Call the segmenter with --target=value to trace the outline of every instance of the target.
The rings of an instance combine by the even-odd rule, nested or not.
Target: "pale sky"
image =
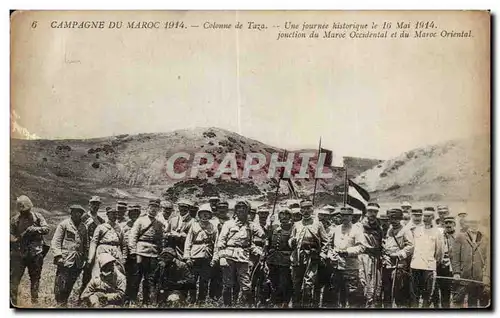
[[[292,149],[315,148],[321,135],[324,147],[332,149],[339,156],[358,156],[387,159],[417,147],[489,132],[489,26],[486,15],[478,13],[388,13],[268,12],[175,12],[25,13],[12,20],[12,108],[18,116],[17,122],[31,133],[46,139],[104,137],[109,135],[160,132],[199,126],[224,128],[271,145]],[[472,39],[302,39],[276,40],[277,32],[273,25],[283,26],[285,22],[331,22],[412,21],[432,18],[439,27],[452,30],[474,30]],[[183,20],[187,26],[197,24],[201,27],[182,30],[136,30],[123,28],[119,30],[88,30],[50,29],[50,22],[65,20],[146,21]],[[224,23],[243,22],[243,30],[203,30],[204,21]],[[246,30],[246,20],[266,23],[270,29],[264,31]],[[33,20],[39,21],[36,29],[29,29]]]

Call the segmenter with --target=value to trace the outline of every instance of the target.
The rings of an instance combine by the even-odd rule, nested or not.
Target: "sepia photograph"
[[[383,310],[412,309],[492,309],[491,222],[491,12],[485,11],[88,11],[19,10],[10,12],[10,306],[19,310],[35,308],[194,309],[360,309]]]

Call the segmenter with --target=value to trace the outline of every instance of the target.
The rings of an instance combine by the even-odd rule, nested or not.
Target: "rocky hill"
[[[166,133],[127,135],[81,140],[11,140],[11,204],[19,194],[26,194],[34,199],[37,206],[50,211],[63,209],[72,203],[86,204],[90,195],[101,195],[107,203],[111,204],[115,199],[126,199],[131,202],[145,203],[148,198],[162,196],[174,200],[181,196],[203,197],[218,194],[231,198],[237,196],[248,196],[263,199],[269,199],[276,189],[276,180],[267,178],[268,163],[261,169],[250,174],[249,179],[233,178],[228,173],[215,179],[215,171],[227,153],[235,153],[239,172],[241,173],[246,152],[263,153],[268,159],[272,153],[282,153],[284,149],[277,148],[223,129],[215,128],[198,128],[173,131]],[[213,154],[215,161],[212,169],[199,173],[197,177],[178,180],[170,178],[166,171],[167,161],[173,154],[186,151],[193,158],[195,153],[204,152]],[[309,164],[308,168],[311,178],[293,181],[300,195],[309,195],[315,186],[312,176],[316,162],[315,157]],[[342,172],[335,171],[336,179],[318,182],[318,192],[332,192],[334,185],[342,182]],[[189,177],[189,162],[179,160],[175,167],[176,173],[186,170]],[[293,173],[297,173],[300,168],[300,159],[296,156]],[[282,182],[282,193],[286,194],[288,190],[286,183]]]
[[[408,151],[397,157],[383,162],[359,175],[356,180],[376,197],[387,201],[402,200],[449,201],[476,201],[489,200],[490,186],[490,148],[489,139],[484,137],[477,137],[472,139],[452,141]]]

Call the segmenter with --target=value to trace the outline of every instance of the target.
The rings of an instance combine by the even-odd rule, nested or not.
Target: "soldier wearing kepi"
[[[478,284],[462,281],[457,287],[457,292],[453,301],[456,307],[465,307],[464,301],[466,294],[468,298],[466,306],[470,308],[487,306],[490,299],[489,292],[484,293],[484,289],[490,283],[489,264],[489,255],[490,255],[488,239],[478,228],[479,223],[476,219],[472,219],[469,216],[466,220],[467,231],[464,233],[459,233],[456,237],[452,250],[451,262],[452,260],[453,277],[457,279],[468,279],[481,282],[487,285]]]
[[[54,263],[57,267],[54,288],[55,299],[58,306],[65,307],[74,285],[77,279],[86,263],[86,259],[88,252],[88,236],[86,226],[81,222],[82,216],[86,211],[80,205],[72,205],[70,208],[70,217],[62,221],[57,227],[53,236],[51,244],[54,257]]]
[[[128,216],[129,220],[127,222],[123,227],[123,233],[126,252],[124,256],[126,260],[125,259],[126,294],[126,302],[130,304],[136,303],[139,286],[140,281],[137,281],[137,277],[140,277],[139,268],[135,254],[131,254],[129,249],[130,245],[129,235],[132,228],[135,222],[139,217],[141,213],[141,209],[140,205],[133,205],[129,207]]]
[[[222,295],[222,270],[219,264],[215,263],[212,267],[212,273],[211,277],[209,290],[210,298],[214,300],[218,300]],[[212,224],[217,228],[217,233],[220,234],[223,224],[229,220],[230,218],[228,214],[229,212],[229,206],[227,201],[221,201],[217,204],[216,217],[211,219]]]
[[[271,295],[271,301],[275,306],[287,308],[292,296],[292,283],[290,265],[291,265],[290,258],[292,250],[288,244],[292,228],[291,212],[288,208],[284,208],[278,213],[279,225],[273,227],[265,248],[266,261],[269,268],[269,275],[274,291]]]
[[[245,201],[238,201],[235,206],[235,213],[236,219],[227,221],[222,227],[221,232],[217,240],[213,263],[220,263],[223,273],[223,300],[225,306],[232,306],[232,291],[235,284],[235,278],[240,286],[243,296],[243,304],[248,305],[251,301],[251,287],[249,267],[250,257],[255,251],[255,247],[253,243],[253,236],[263,237],[263,231],[248,219],[248,213],[250,209],[250,204]]]
[[[190,211],[193,205],[191,201],[185,199],[181,199],[178,203],[179,214],[177,218],[172,218],[171,223],[170,234],[170,238],[173,244],[171,245],[176,251],[179,254],[178,257],[182,257],[182,252],[184,248],[186,236],[193,220],[193,218],[190,213]]]
[[[326,249],[326,246],[329,239],[323,225],[312,217],[313,209],[312,202],[308,200],[301,201],[301,210],[303,215],[303,219],[293,225],[292,232],[289,242],[290,246],[293,250],[291,257],[293,286],[294,292],[292,302],[293,308],[307,307],[311,306],[313,291],[316,282],[321,252]]]
[[[302,220],[302,213],[300,208],[291,208],[292,218],[293,223],[298,222]]]
[[[410,222],[411,218],[411,213],[412,207],[410,203],[406,201],[402,203],[401,208],[401,209],[403,213],[403,221],[402,219],[403,226],[404,226]]]
[[[358,256],[364,252],[367,244],[361,228],[352,224],[353,209],[349,207],[343,207],[340,212],[342,219],[342,224],[334,228],[326,256],[333,268],[332,283],[334,295],[338,295],[340,300],[340,306],[346,307],[346,300],[349,304],[349,308],[359,308],[364,306],[363,288],[360,282],[359,275],[359,268],[360,264]],[[334,302],[336,307],[338,305],[335,298]]]
[[[196,221],[192,225],[187,235],[184,250],[184,258],[186,262],[191,268],[194,275],[195,282],[199,281],[198,290],[194,289],[190,297],[192,302],[196,302],[201,305],[205,303],[208,290],[208,286],[211,274],[211,268],[210,264],[213,257],[214,248],[217,235],[217,227],[209,221],[212,216],[212,212],[210,204],[202,204],[199,209]]]
[[[89,255],[88,262],[89,266],[92,266],[92,276],[94,277],[99,276],[100,271],[99,268],[99,263],[97,260],[100,253],[109,253],[116,259],[118,268],[122,274],[125,274],[125,268],[124,268],[127,250],[124,239],[122,227],[117,222],[117,211],[111,209],[107,211],[108,221],[105,223],[98,226],[95,231],[89,247]]]
[[[19,213],[11,219],[10,226],[10,242],[11,246],[10,257],[11,260],[10,273],[11,280],[10,285],[10,295],[12,304],[17,305],[18,288],[22,277],[27,267],[30,279],[31,289],[30,288],[32,304],[36,304],[38,300],[39,285],[44,258],[48,250],[48,246],[44,244],[43,236],[49,233],[49,228],[43,216],[39,213],[32,211],[33,205],[30,199],[27,196],[23,195],[18,198],[16,202]]]
[[[437,276],[452,277],[453,273],[451,265],[451,260],[452,250],[455,240],[456,235],[455,232],[455,218],[452,216],[447,216],[442,219],[442,224],[444,227],[443,237],[444,246],[442,262],[438,263],[436,272]],[[437,279],[432,300],[435,308],[438,308],[440,303],[442,308],[450,308],[451,296],[452,281],[447,279]]]
[[[380,207],[377,203],[369,203],[366,210],[366,218],[363,219],[362,226],[364,232],[366,244],[365,252],[358,257],[361,263],[360,272],[360,279],[364,288],[364,292],[366,307],[373,307],[380,301],[379,297],[381,289],[381,265],[382,245],[383,231],[377,219],[377,215]]]
[[[117,223],[121,228],[127,221],[126,215],[127,213],[127,206],[128,206],[127,202],[123,201],[118,201],[116,206],[117,216]]]
[[[217,196],[213,196],[209,198],[209,203],[213,213],[214,212],[217,210],[218,203],[220,202],[220,198]]]
[[[332,301],[333,299],[331,282],[332,268],[328,264],[325,259],[322,259],[318,267],[318,274],[315,286],[314,295],[314,307],[319,307],[321,295],[323,294],[323,301],[322,303],[323,307],[333,307]],[[333,229],[330,222],[331,216],[330,218],[331,211],[335,211],[335,208],[331,206],[327,206],[317,211],[317,215],[318,219],[322,224],[326,232],[328,236]]]
[[[449,214],[449,210],[447,206],[439,205],[441,206],[437,206],[437,209],[438,217],[435,222],[436,222],[436,225],[441,228],[444,228],[444,223],[445,219]]]
[[[414,240],[414,251],[410,265],[411,269],[411,307],[418,307],[421,296],[423,300],[423,308],[429,307],[432,293],[434,288],[437,264],[442,261],[443,253],[443,246],[442,235],[438,229],[433,226],[434,212],[434,208],[424,208],[423,226],[418,226],[413,230]]]
[[[147,214],[137,219],[132,228],[129,235],[129,250],[131,254],[135,254],[139,269],[139,274],[138,281],[144,279],[142,287],[143,297],[143,304],[147,306],[151,304],[155,305],[157,298],[157,283],[155,279],[155,270],[158,264],[158,256],[162,249],[162,239],[164,231],[162,223],[156,219],[160,206],[160,199],[150,199]]]
[[[90,307],[99,308],[97,307],[120,308],[123,304],[125,299],[126,281],[125,276],[115,268],[115,259],[111,254],[105,253],[101,253],[98,258],[100,272],[99,276],[93,277],[82,294],[81,299],[87,302]]]
[[[383,300],[384,308],[393,308],[393,299],[398,308],[408,308],[410,304],[410,263],[414,246],[414,242],[412,233],[408,227],[404,227],[401,223],[403,216],[402,210],[398,209],[390,209],[388,214],[390,225],[383,244],[382,271]]]
[[[99,196],[92,196],[89,202],[89,211],[82,216],[81,222],[86,226],[88,237],[88,243],[92,240],[96,227],[106,222],[103,218],[97,215],[99,209],[101,205],[101,200]],[[82,277],[82,283],[80,287],[79,295],[81,295],[91,278],[92,270],[92,266],[85,266]]]

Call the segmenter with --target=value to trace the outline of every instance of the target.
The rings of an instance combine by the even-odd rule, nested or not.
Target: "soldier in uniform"
[[[290,266],[291,265],[290,258],[292,250],[288,244],[291,233],[293,223],[291,219],[291,211],[287,208],[283,208],[278,214],[278,218],[280,223],[272,228],[269,238],[266,244],[265,253],[266,259],[269,269],[269,277],[274,290],[271,295],[271,303],[276,306],[280,307],[287,308],[291,299],[293,291]]]
[[[436,222],[436,225],[441,228],[444,228],[444,222],[445,218],[449,215],[449,210],[447,206],[446,206],[441,205],[437,206],[437,211],[438,217],[435,222]]]
[[[465,212],[461,212],[459,213],[458,214],[458,218],[459,232],[464,233],[466,233],[468,229],[467,222],[466,223],[467,213]]]
[[[331,233],[334,227],[339,225],[342,224],[341,216],[340,214],[340,210],[336,210],[338,209],[331,211],[330,216],[330,228],[327,233]]]
[[[48,250],[48,246],[44,244],[43,236],[49,233],[49,228],[43,216],[39,213],[32,211],[33,205],[30,199],[27,196],[23,195],[18,198],[16,202],[19,213],[11,219],[10,226],[10,242],[11,246],[10,257],[11,261],[10,272],[11,281],[10,282],[10,295],[12,304],[17,305],[18,288],[22,277],[27,267],[30,279],[31,289],[30,288],[32,304],[36,304],[38,300],[39,285],[44,258]]]
[[[178,254],[178,258],[182,258],[182,252],[184,248],[186,236],[193,220],[193,218],[190,213],[193,205],[191,201],[185,199],[181,199],[177,204],[178,205],[179,215],[176,217],[171,219],[170,224],[169,241],[173,242],[169,246],[174,248]]]
[[[205,303],[208,290],[208,286],[211,275],[211,268],[210,264],[213,257],[214,248],[217,235],[217,228],[210,220],[212,216],[212,212],[210,204],[203,204],[199,209],[196,222],[195,220],[187,234],[184,251],[184,258],[186,262],[192,269],[196,283],[199,279],[198,292],[195,288],[192,292],[191,301],[200,304]]]
[[[213,196],[209,198],[209,203],[213,213],[214,212],[217,210],[218,203],[220,202],[220,198],[217,196]]]
[[[403,226],[407,224],[411,221],[411,215],[412,207],[410,203],[406,201],[402,203],[401,208],[401,209],[403,213],[403,221],[402,219]]]
[[[398,209],[392,209],[388,211],[390,226],[383,242],[382,273],[383,298],[384,308],[393,308],[393,299],[398,308],[408,308],[410,304],[410,263],[414,246],[413,234],[408,227],[404,227],[401,223],[403,216],[402,210]]]
[[[294,292],[292,302],[293,308],[307,307],[311,306],[313,291],[316,282],[321,253],[326,247],[329,238],[322,224],[312,217],[313,211],[312,202],[308,200],[301,201],[301,211],[304,218],[293,225],[292,232],[289,241],[290,246],[293,250],[291,257],[293,286]]]
[[[291,208],[292,218],[293,223],[298,222],[302,220],[302,213],[300,208]]]
[[[373,308],[378,303],[380,299],[379,297],[381,289],[381,266],[382,244],[383,232],[377,217],[380,206],[376,203],[369,203],[366,210],[366,218],[363,219],[362,226],[364,232],[366,245],[364,253],[359,256],[359,259],[361,263],[360,272],[360,278],[361,282],[364,287],[364,294],[366,307]]]
[[[250,222],[255,222],[257,213],[257,207],[256,207],[252,205],[251,206],[248,216]],[[236,218],[236,215],[235,216]]]
[[[423,308],[429,308],[431,298],[433,291],[435,280],[437,264],[442,263],[443,253],[443,246],[442,235],[438,229],[433,225],[434,213],[434,208],[424,208],[423,226],[418,226],[413,230],[414,240],[414,251],[410,265],[411,269],[411,307],[418,308],[421,296],[423,300]]]
[[[367,244],[361,227],[355,226],[352,222],[353,209],[349,207],[343,207],[340,212],[342,220],[342,224],[334,228],[330,235],[331,237],[326,257],[333,268],[332,280],[333,294],[339,296],[340,306],[346,307],[346,300],[351,308],[359,308],[364,306],[363,286],[361,284],[359,274],[359,268],[360,264],[358,256],[364,252]],[[338,306],[336,299],[333,300],[334,305]]]
[[[127,222],[126,213],[127,215],[127,202],[123,201],[118,201],[116,207],[117,215],[117,219],[116,223],[121,227]]]
[[[158,215],[158,219],[163,223],[166,228],[166,232],[169,232],[169,221],[173,216],[174,209],[173,204],[169,201],[161,201],[161,207],[162,213]]]
[[[466,220],[467,231],[463,233],[458,233],[452,248],[452,255],[451,259],[453,272],[453,277],[457,279],[468,279],[482,282],[486,284],[490,284],[489,265],[489,248],[488,238],[478,228],[478,221],[469,217]],[[490,296],[484,292],[484,285],[462,281],[457,287],[456,294],[453,301],[455,306],[460,307],[465,307],[464,300],[466,294],[468,298],[467,303],[468,308],[483,307],[488,305]]]
[[[78,205],[72,205],[70,208],[70,217],[59,223],[56,229],[51,242],[54,259],[54,263],[57,267],[54,288],[55,299],[58,306],[65,307],[74,285],[85,264],[88,251],[88,236],[86,226],[81,222],[82,216],[85,212],[84,208]]]
[[[97,215],[99,209],[101,205],[101,200],[99,196],[92,196],[89,202],[89,211],[83,215],[81,221],[85,226],[87,230],[89,244],[92,240],[96,227],[106,222],[103,218]],[[92,270],[92,266],[85,266],[83,270],[82,281],[80,288],[79,295],[81,295],[91,278]]]
[[[413,232],[417,227],[423,226],[422,220],[423,218],[423,213],[422,209],[412,209],[411,212],[411,220],[404,226],[408,228]]]
[[[92,276],[94,277],[99,276],[100,271],[99,268],[99,263],[97,260],[100,253],[109,253],[116,259],[118,267],[122,274],[125,274],[125,268],[124,268],[127,250],[124,239],[122,227],[117,222],[117,211],[111,209],[106,212],[108,220],[107,222],[97,226],[92,239],[90,243],[88,261],[89,266],[92,266]]]
[[[331,294],[332,290],[331,283],[330,285],[332,271],[331,267],[327,266],[326,260],[322,260],[318,267],[318,272],[317,279],[315,283],[314,298],[313,307],[319,307],[323,288],[323,306],[327,307],[331,307],[330,301],[334,298]],[[317,210],[318,221],[321,222],[327,234],[332,230],[330,222],[330,211],[324,207],[321,209]]]
[[[378,220],[381,226],[383,234],[383,237],[385,237],[389,228],[390,224],[389,222],[388,211],[384,212],[380,212],[378,216]]]
[[[91,307],[97,308],[102,307],[120,308],[123,304],[125,299],[126,281],[125,276],[120,271],[116,270],[115,265],[116,260],[111,254],[105,253],[101,253],[98,257],[100,272],[98,276],[93,277],[82,294],[81,299],[86,302]]]
[[[268,221],[267,223],[270,213],[269,208],[262,206],[258,208],[257,212],[259,220],[259,224],[261,227],[265,232],[268,230],[268,225],[267,227]]]
[[[142,287],[143,297],[143,304],[147,306],[151,304],[155,305],[157,298],[157,282],[155,279],[155,270],[158,264],[158,256],[162,249],[164,227],[162,223],[156,219],[160,206],[160,199],[150,199],[147,214],[137,219],[130,231],[129,238],[129,250],[131,254],[135,254],[139,269],[138,281],[144,279]]]
[[[222,295],[222,270],[219,263],[214,263],[212,267],[212,273],[210,281],[210,285],[209,290],[210,298],[214,300],[218,300]],[[220,234],[223,224],[229,220],[230,220],[229,214],[229,207],[227,201],[220,201],[217,205],[217,211],[215,217],[211,221],[217,229],[218,236]]]
[[[125,259],[126,294],[126,301],[130,304],[135,304],[137,300],[137,296],[139,288],[140,281],[137,281],[137,277],[140,277],[139,268],[135,254],[131,254],[129,249],[130,245],[129,235],[132,228],[135,222],[139,217],[141,213],[141,209],[140,205],[133,205],[129,207],[128,216],[129,221],[122,228],[123,232],[124,242],[126,251],[125,255]]]
[[[451,262],[452,248],[456,237],[455,230],[455,218],[452,216],[444,216],[440,224],[445,227],[442,233],[444,245],[442,262],[438,263],[436,271],[437,276],[452,277],[453,273],[451,266]],[[440,303],[442,308],[450,308],[452,281],[445,279],[438,279],[436,282],[434,292],[432,299],[435,308],[438,308]]]
[[[361,223],[363,214],[362,211],[356,209],[353,211],[352,222],[353,224],[361,227],[362,225]]]
[[[249,221],[248,215],[250,208],[250,204],[245,201],[238,201],[235,206],[235,211],[236,219],[230,220],[224,223],[222,227],[221,232],[217,240],[213,263],[220,263],[223,273],[223,300],[225,306],[232,306],[232,298],[231,293],[235,284],[235,277],[240,287],[243,297],[243,304],[248,305],[251,301],[251,287],[249,267],[250,255],[257,252],[253,243],[253,236],[264,237],[263,231],[252,222]]]
[[[158,307],[180,307],[185,306],[188,295],[196,288],[196,281],[195,277],[187,264],[181,261],[177,258],[178,254],[172,247],[165,247],[162,251],[159,257],[159,263],[155,271],[154,276],[159,285],[158,300]]]

